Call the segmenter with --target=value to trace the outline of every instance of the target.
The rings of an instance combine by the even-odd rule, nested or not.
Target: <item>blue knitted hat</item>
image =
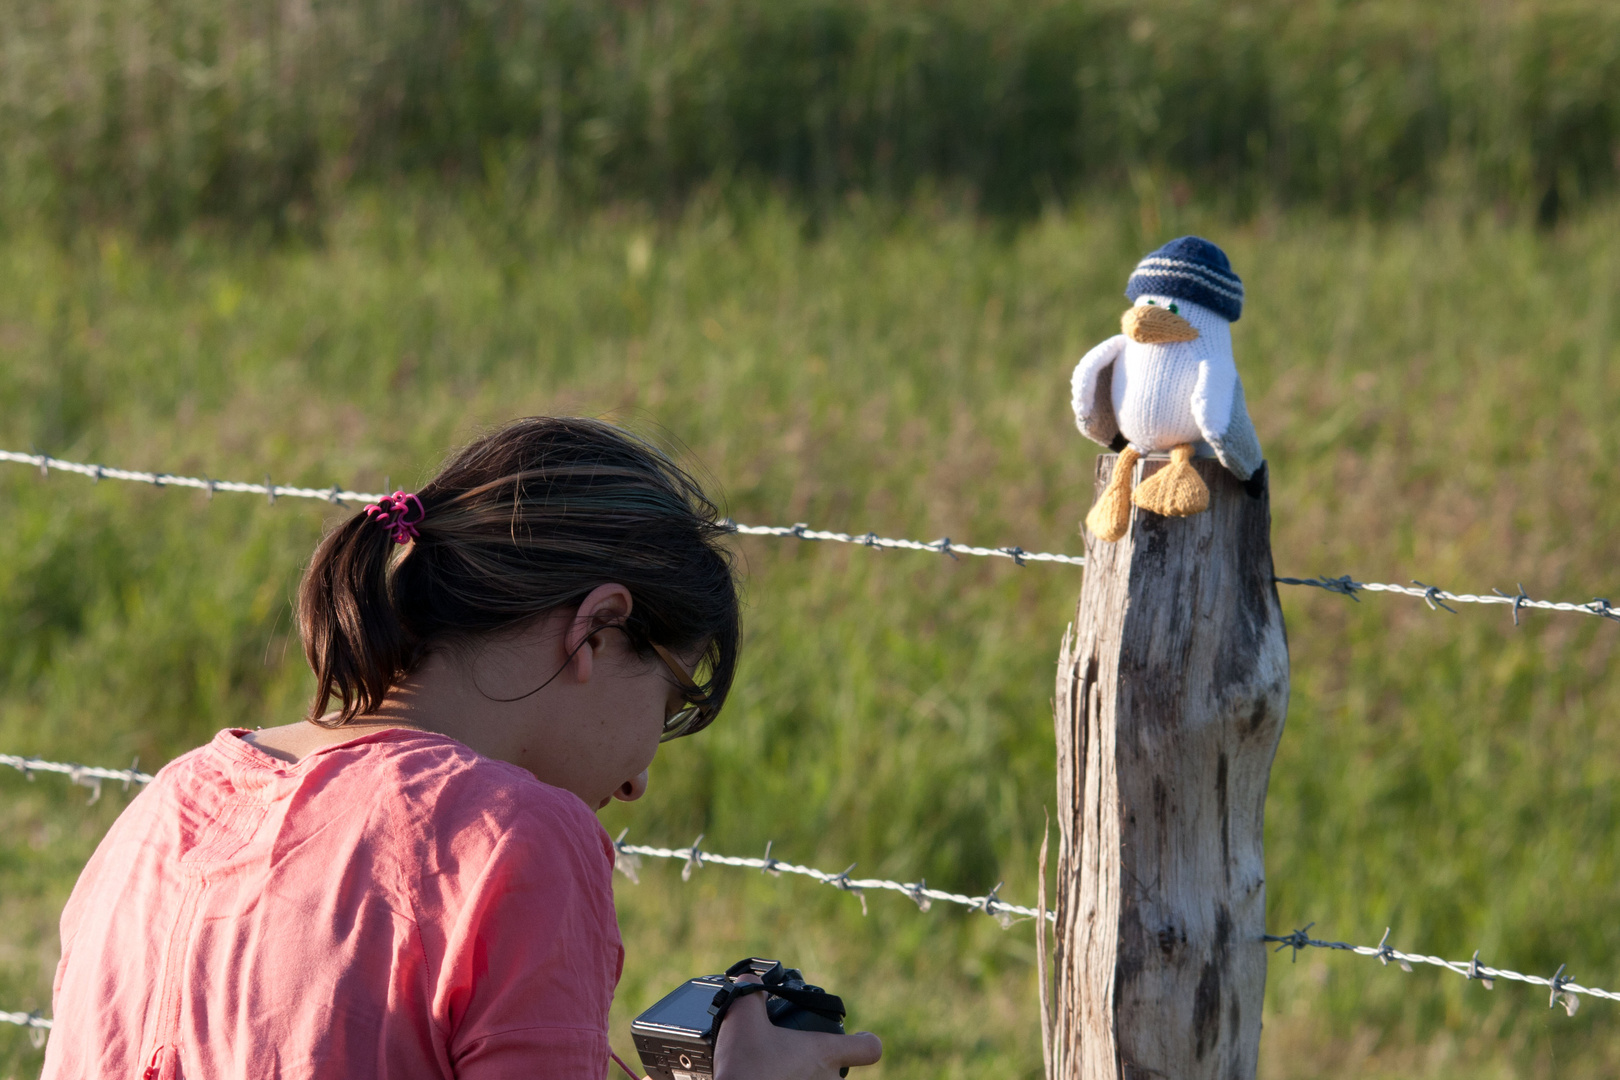
[[[1230,322],[1236,322],[1241,314],[1244,293],[1241,279],[1232,271],[1228,258],[1218,246],[1199,237],[1186,236],[1171,241],[1142,259],[1129,278],[1125,295],[1131,302],[1145,294],[1169,296],[1199,304],[1221,315]]]

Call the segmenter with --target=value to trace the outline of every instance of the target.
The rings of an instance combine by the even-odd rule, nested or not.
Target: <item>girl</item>
[[[535,418],[518,421],[462,450],[417,494],[398,492],[346,520],[320,544],[299,590],[298,621],[317,691],[306,721],[253,731],[233,727],[167,765],[117,820],[82,873],[61,918],[62,948],[44,1078],[244,1078],[603,1078],[609,1061],[608,1010],[623,961],[610,888],[614,849],[593,811],[642,796],[658,742],[695,733],[714,720],[733,681],[740,638],[737,588],[714,507],[691,478],[650,445],[595,420]],[[781,1030],[768,1024],[761,995],[748,995],[729,1012],[716,1045],[716,1080],[818,1079],[879,1058],[878,1039]]]

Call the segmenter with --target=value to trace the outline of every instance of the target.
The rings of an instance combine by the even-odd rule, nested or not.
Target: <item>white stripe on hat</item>
[[[1241,292],[1243,283],[1234,275],[1224,272],[1210,265],[1165,257],[1149,255],[1138,263],[1137,272],[1144,267],[1157,266],[1201,272],[1212,276]]]
[[[1190,280],[1204,285],[1214,291],[1241,303],[1244,298],[1241,287],[1236,291],[1224,287],[1216,281],[1203,274],[1166,269],[1158,269],[1145,272],[1139,269],[1131,274],[1128,284],[1140,277],[1172,277]]]

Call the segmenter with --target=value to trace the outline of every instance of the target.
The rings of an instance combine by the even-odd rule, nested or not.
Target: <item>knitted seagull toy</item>
[[[1188,516],[1208,509],[1208,487],[1188,462],[1194,456],[1214,456],[1230,472],[1257,490],[1264,463],[1234,361],[1230,327],[1241,316],[1244,288],[1219,246],[1190,235],[1172,241],[1142,259],[1129,278],[1125,295],[1132,303],[1122,317],[1122,332],[1094,347],[1079,362],[1072,375],[1072,405],[1080,432],[1120,453],[1111,480],[1086,519],[1086,525],[1098,539],[1114,543],[1127,532],[1131,505],[1165,516]],[[1142,454],[1168,451],[1172,462],[1130,492],[1130,479]]]

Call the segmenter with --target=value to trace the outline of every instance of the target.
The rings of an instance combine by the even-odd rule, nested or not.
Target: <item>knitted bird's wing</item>
[[[1234,366],[1200,363],[1197,385],[1191,401],[1194,417],[1204,437],[1223,466],[1241,480],[1248,480],[1264,463],[1258,438],[1248,414],[1242,385]]]
[[[1071,380],[1072,404],[1078,430],[1089,438],[1105,446],[1110,446],[1120,434],[1112,400],[1113,365],[1123,352],[1126,342],[1124,334],[1117,334],[1100,343],[1085,354],[1074,369]]]

